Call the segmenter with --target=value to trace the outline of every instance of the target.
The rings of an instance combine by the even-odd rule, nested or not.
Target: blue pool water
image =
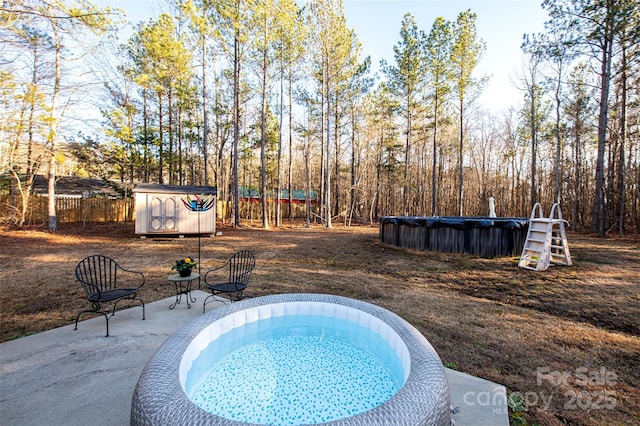
[[[367,327],[342,319],[317,315],[275,317],[253,322],[225,333],[209,344],[193,363],[187,376],[185,390],[192,401],[205,410],[224,418],[255,424],[290,425],[319,423],[352,416],[378,406],[393,396],[403,384],[406,376],[400,359],[385,339]]]

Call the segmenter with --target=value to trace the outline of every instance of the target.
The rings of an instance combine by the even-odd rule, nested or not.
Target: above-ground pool
[[[289,294],[247,299],[209,312],[175,333],[157,351],[143,370],[133,395],[131,425],[197,424],[236,425],[260,424],[280,425],[321,424],[344,425],[450,425],[449,394],[443,365],[429,342],[412,326],[396,315],[378,306],[339,296],[310,294]]]
[[[520,256],[526,239],[530,219],[521,218],[487,217],[393,216],[383,216],[380,221],[380,242],[398,247],[447,253],[459,253],[475,255],[484,257],[515,256]]]

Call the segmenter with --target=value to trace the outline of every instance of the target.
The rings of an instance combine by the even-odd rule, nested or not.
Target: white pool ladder
[[[566,237],[565,226],[566,222],[563,219],[559,204],[555,203],[552,207],[550,215],[548,218],[543,217],[542,208],[538,202],[533,207],[529,223],[529,228],[528,232],[519,263],[519,267],[538,271],[542,271],[553,265],[558,265],[571,266],[572,262]]]

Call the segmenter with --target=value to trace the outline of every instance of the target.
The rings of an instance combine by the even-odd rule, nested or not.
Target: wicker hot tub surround
[[[181,382],[180,369],[184,357],[193,357],[188,352],[193,341],[201,338],[201,333],[215,322],[219,322],[230,316],[236,317],[243,311],[259,308],[262,316],[266,308],[273,310],[274,315],[281,315],[282,309],[295,308],[296,303],[336,304],[342,310],[361,311],[367,316],[372,316],[389,326],[408,353],[406,380],[404,384],[389,400],[374,408],[351,417],[334,420],[325,424],[334,425],[450,425],[449,391],[443,365],[435,350],[423,335],[406,321],[386,309],[368,303],[333,295],[307,294],[285,294],[246,299],[211,311],[195,320],[171,336],[156,352],[144,368],[133,394],[131,420],[131,425],[245,425],[245,423],[220,417],[201,409],[189,399]]]

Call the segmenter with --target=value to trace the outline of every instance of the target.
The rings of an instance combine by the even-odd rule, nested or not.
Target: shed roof
[[[217,195],[217,188],[213,186],[176,185],[166,185],[142,183],[137,185],[133,190],[134,193],[155,193],[178,194],[192,194],[213,195]]]

